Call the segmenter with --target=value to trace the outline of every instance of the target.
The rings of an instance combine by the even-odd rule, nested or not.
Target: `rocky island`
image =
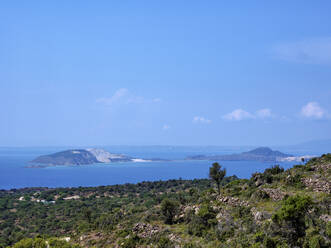
[[[52,154],[40,156],[30,162],[29,168],[36,168],[54,166],[62,165],[66,166],[85,165],[99,163],[125,162],[146,162],[150,160],[148,160],[133,158],[129,156],[121,154],[114,154],[102,149],[89,148],[87,149],[73,149],[59,152]]]

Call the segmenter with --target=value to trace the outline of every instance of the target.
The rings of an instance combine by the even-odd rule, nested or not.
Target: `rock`
[[[217,214],[216,218],[218,222],[230,222],[233,218],[229,212],[227,210],[221,209],[219,213]]]
[[[249,206],[249,203],[246,201],[240,200],[239,198],[224,196],[218,196],[217,200],[232,206]]]
[[[133,228],[132,230],[138,237],[143,238],[149,238],[157,233],[161,230],[160,227],[151,225],[147,223],[137,223]]]
[[[327,178],[319,177],[307,177],[309,178],[304,178],[302,179],[302,183],[306,186],[313,189],[313,191],[318,192],[322,192],[330,194],[331,192],[331,182]]]
[[[324,221],[326,222],[330,222],[331,220],[331,215],[324,214],[326,215],[321,215],[319,218]]]
[[[67,242],[68,242],[72,239],[69,237],[64,237],[59,239]]]
[[[182,240],[174,234],[172,232],[171,235],[170,233],[168,237],[170,241],[178,243]]]
[[[271,199],[275,201],[279,201],[283,199],[285,196],[287,194],[278,189],[268,188],[261,188],[261,191],[264,191]]]
[[[249,187],[250,186],[246,183],[242,186],[242,190],[247,190]]]
[[[264,180],[261,173],[254,173],[252,176],[253,181],[255,182],[255,186],[258,187],[264,184],[265,184]]]
[[[193,206],[193,211],[194,209],[195,214],[199,214],[198,213],[200,209],[200,207],[198,206]]]
[[[80,196],[79,195],[75,195],[73,196],[62,198],[65,200],[73,200],[80,199]]]
[[[255,186],[259,187],[260,186],[263,184],[263,180],[261,179],[257,179],[256,183],[255,181]]]
[[[258,211],[254,206],[251,210],[251,212],[253,216],[255,221],[259,223],[260,222],[264,220],[269,219],[271,218],[271,214],[265,211]]]
[[[257,221],[259,221],[263,220],[263,213],[261,212],[256,212],[254,216],[254,219]]]

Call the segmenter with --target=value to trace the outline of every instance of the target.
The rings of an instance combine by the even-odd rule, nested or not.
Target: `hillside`
[[[284,159],[289,157],[293,157],[293,155],[287,154],[277,151],[275,151],[267,147],[260,147],[255,149],[237,154],[221,155],[213,155],[209,156],[205,155],[200,155],[188,157],[187,159],[200,160],[222,161],[256,161],[273,162],[280,161]]]
[[[285,170],[278,166],[267,169],[262,173],[254,173],[250,179],[239,179],[235,177],[228,177],[223,180],[220,194],[217,193],[215,184],[209,179],[193,180],[175,180],[97,187],[63,188],[51,189],[43,188],[0,191],[0,247],[12,246],[16,248],[37,247],[32,244],[46,245],[46,240],[51,247],[205,247],[269,247],[330,247],[331,243],[331,153]]]

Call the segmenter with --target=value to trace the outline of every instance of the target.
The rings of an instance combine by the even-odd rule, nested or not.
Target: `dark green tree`
[[[211,179],[216,183],[218,190],[219,195],[220,193],[220,186],[221,182],[225,176],[226,172],[226,168],[222,169],[222,168],[223,167],[216,162],[211,165],[213,166],[209,168],[209,175],[210,179]]]
[[[308,212],[313,206],[313,202],[310,196],[302,195],[296,195],[286,198],[288,199],[283,200],[281,208],[272,216],[272,220],[276,223],[280,224],[283,222],[288,222],[296,232],[298,238],[303,237],[305,234],[306,225],[305,222],[305,218]]]
[[[87,223],[91,223],[92,211],[90,208],[83,208],[83,214],[84,218],[89,222]]]
[[[166,198],[166,199],[163,200],[161,204],[161,211],[164,218],[165,223],[168,224],[172,224],[175,216],[177,212],[179,204],[177,201]]]

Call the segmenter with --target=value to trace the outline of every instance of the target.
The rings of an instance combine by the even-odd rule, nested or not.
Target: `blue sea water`
[[[111,147],[106,150],[116,153],[121,153],[140,158],[155,158],[174,159],[174,161],[164,162],[144,162],[136,163],[132,162],[105,164],[100,164],[68,167],[62,166],[43,168],[26,168],[28,162],[38,156],[63,150],[63,148],[0,148],[0,189],[7,189],[29,187],[69,187],[109,185],[129,183],[135,183],[143,181],[152,181],[183,178],[181,179],[208,178],[208,169],[213,161],[191,161],[182,159],[189,155],[206,154],[224,154],[230,152],[227,150],[220,150],[216,151],[206,148],[207,150],[170,147]],[[273,163],[244,161],[225,161],[220,163],[227,169],[227,176],[235,175],[241,178],[249,178],[253,172],[260,172],[273,165]],[[292,167],[294,163],[280,163],[285,169]]]

